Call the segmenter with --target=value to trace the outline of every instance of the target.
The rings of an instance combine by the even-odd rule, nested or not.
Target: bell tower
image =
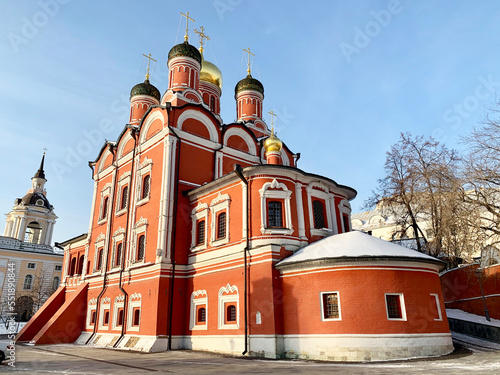
[[[31,179],[32,181],[31,187],[23,198],[15,198],[14,207],[6,216],[6,227],[4,232],[4,236],[11,237],[24,242],[41,245],[51,246],[52,241],[53,229],[57,217],[53,211],[54,207],[49,202],[46,196],[45,183],[48,181],[45,179],[44,166],[45,153],[44,152],[39,168]]]

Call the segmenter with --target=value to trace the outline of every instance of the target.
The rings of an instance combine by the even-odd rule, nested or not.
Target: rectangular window
[[[318,200],[314,200],[312,206],[313,204],[314,229],[321,229],[326,227],[325,222],[325,211],[324,204],[323,202]]]
[[[36,269],[36,263],[33,263],[29,262],[28,264],[27,262],[27,269]]]
[[[226,307],[226,322],[231,323],[236,322],[237,318],[236,311],[236,306],[233,304],[227,304]]]
[[[110,314],[109,310],[104,310],[104,320],[103,325],[108,325],[109,323],[109,314]]]
[[[118,326],[122,326],[123,324],[124,313],[124,309],[123,308],[119,308],[118,312],[117,325]]]
[[[226,237],[226,212],[223,212],[219,214],[217,218],[217,239],[222,239]]]
[[[282,202],[278,201],[269,201],[268,204],[268,227],[272,228],[274,227],[278,228],[282,228],[283,227],[282,206]]]
[[[322,316],[322,320],[340,320],[340,313],[339,296],[339,292],[323,292],[321,294]]]
[[[137,259],[137,261],[141,261],[144,260],[145,250],[145,237],[144,235],[140,235],[138,239]]]
[[[385,294],[386,302],[387,318],[390,320],[404,320],[406,319],[405,315],[403,298],[403,294]]]
[[[345,232],[349,232],[350,230],[349,223],[349,219],[347,215],[344,215],[342,216],[344,229]]]
[[[91,325],[95,324],[96,316],[96,310],[92,310],[91,313],[91,317],[90,324],[93,324]]]
[[[140,320],[140,309],[138,308],[134,308],[133,313],[133,326],[139,326]]]
[[[430,306],[431,314],[435,317],[433,321],[442,321],[442,315],[439,301],[439,297],[438,294],[430,294]]]
[[[199,306],[197,312],[197,324],[202,324],[206,322],[206,310],[205,306]]]
[[[55,265],[55,271],[62,271],[62,265]]]
[[[197,247],[199,245],[203,245],[205,242],[205,220],[201,220],[197,222],[196,242]]]

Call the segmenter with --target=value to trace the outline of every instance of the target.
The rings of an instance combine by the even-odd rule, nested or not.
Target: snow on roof
[[[354,231],[330,236],[306,246],[289,257],[278,263],[278,265],[290,264],[300,262],[324,259],[349,258],[385,258],[389,257],[396,258],[408,258],[420,260],[426,260],[434,263],[440,261],[430,256],[392,243],[372,236],[359,231]]]

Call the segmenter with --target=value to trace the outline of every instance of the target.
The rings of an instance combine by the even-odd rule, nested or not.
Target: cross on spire
[[[199,31],[195,29],[194,28],[194,32],[198,34],[200,39],[199,38],[200,45],[200,49],[199,47],[200,53],[203,53],[204,48],[203,47],[204,42],[205,44],[205,40],[203,39],[210,40],[210,37],[204,32],[204,28],[202,25]]]
[[[274,117],[278,117],[277,116],[272,110],[267,113],[271,114],[271,133],[274,134]]]
[[[149,53],[149,55],[142,54],[147,58],[148,58],[148,64],[146,76],[146,80],[149,80],[150,75],[149,74],[150,68],[150,64],[151,60],[157,62],[157,60],[156,60],[151,57],[151,53]]]
[[[250,48],[249,46],[247,50],[243,49],[243,51],[248,53],[248,63],[247,74],[249,75],[251,74],[250,59],[250,55],[254,56],[256,55],[251,52],[250,53]]]
[[[186,32],[184,38],[185,42],[187,42],[189,38],[188,33],[188,24],[189,20],[190,20],[194,22],[196,21],[190,17],[189,16],[189,12],[185,12],[187,13],[185,14],[181,12],[180,13],[181,15],[185,17],[186,17]]]

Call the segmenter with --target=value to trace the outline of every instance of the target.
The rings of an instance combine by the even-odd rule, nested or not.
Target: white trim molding
[[[206,290],[197,290],[191,294],[190,320],[190,330],[207,330],[208,324],[208,299]],[[206,315],[205,316],[205,323],[198,323],[197,318],[198,307],[204,307]]]
[[[289,235],[293,233],[290,202],[292,191],[288,189],[286,185],[277,181],[275,178],[273,181],[265,183],[259,191],[261,199],[261,234],[285,234]],[[284,199],[284,219],[283,228],[267,228],[267,199]]]
[[[220,287],[218,294],[218,329],[239,329],[239,294],[238,289],[236,285],[232,285],[232,287],[229,283],[224,287]],[[226,323],[226,305],[234,302],[236,309],[236,319],[235,323]]]

